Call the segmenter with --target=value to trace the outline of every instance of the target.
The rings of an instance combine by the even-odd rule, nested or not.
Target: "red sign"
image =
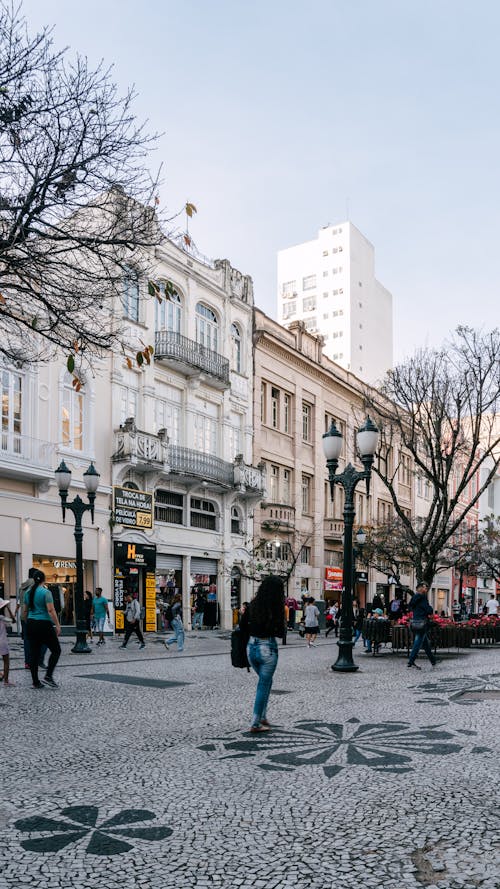
[[[325,581],[324,586],[325,590],[342,590],[343,584],[343,570],[339,567],[329,566],[325,568]]]

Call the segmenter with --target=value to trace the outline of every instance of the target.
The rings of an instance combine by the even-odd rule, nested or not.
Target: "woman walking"
[[[276,637],[283,638],[285,629],[284,618],[284,587],[282,579],[276,576],[269,576],[262,581],[253,600],[241,619],[241,628],[248,636],[247,655],[250,664],[258,676],[258,681],[253,711],[253,717],[250,729],[251,734],[268,731],[270,727],[267,717],[267,707],[274,674],[278,660],[278,646]]]
[[[26,622],[27,631],[31,654],[30,661],[30,667],[33,684],[33,688],[40,689],[44,684],[54,688],[59,687],[53,678],[53,673],[60,656],[61,650],[58,639],[61,629],[54,605],[52,595],[45,585],[45,574],[37,569],[33,575],[33,585],[24,595],[23,618]],[[43,683],[39,681],[38,672],[41,647],[45,644],[50,652],[47,670]]]
[[[305,622],[305,636],[308,647],[314,646],[317,635],[319,631],[319,627],[318,623],[320,611],[314,603],[314,597],[310,597],[306,602],[304,614]]]
[[[164,642],[167,652],[171,644],[177,643],[178,647],[178,652],[182,652],[184,647],[184,640],[185,636],[182,618],[182,598],[180,594],[174,596],[171,610],[172,616],[170,623],[175,636]]]

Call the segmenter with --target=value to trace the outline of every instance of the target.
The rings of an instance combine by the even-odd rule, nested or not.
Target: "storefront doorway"
[[[147,632],[156,631],[157,627],[156,610],[156,581],[155,577],[156,559],[156,545],[119,541],[114,541],[114,583],[113,596],[115,611],[115,630],[119,633],[125,630],[124,615],[126,604],[125,598],[129,593],[134,598],[138,600],[141,607],[141,627]]]
[[[206,603],[204,614],[204,626],[212,629],[220,625],[220,618],[217,588],[217,560],[207,559],[191,558],[191,605],[192,607],[198,594],[205,595]]]
[[[33,567],[45,573],[47,587],[53,595],[54,605],[62,627],[75,627],[75,600],[76,578],[76,562],[70,559],[66,559],[49,556],[33,555]],[[93,592],[94,581],[91,563],[83,561],[84,577],[84,589]]]

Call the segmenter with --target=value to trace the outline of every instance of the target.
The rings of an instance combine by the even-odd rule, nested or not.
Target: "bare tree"
[[[122,292],[124,274],[141,273],[147,250],[159,242],[162,236],[155,209],[157,184],[147,170],[147,158],[157,139],[136,120],[133,110],[134,92],[121,96],[102,62],[93,70],[82,56],[70,59],[66,51],[54,51],[50,29],[31,37],[19,9],[0,0],[0,320],[1,324],[0,351],[8,360],[21,363],[46,360],[62,349],[71,357],[78,353],[88,361],[112,345],[122,335],[111,313],[113,297]]]
[[[374,568],[381,573],[393,577],[399,587],[404,587],[402,577],[412,573],[415,555],[406,528],[402,524],[398,517],[395,518],[368,528],[366,532],[366,541],[362,549],[362,560],[365,564]]]
[[[381,429],[380,458],[373,468],[388,489],[404,540],[404,552],[410,553],[418,577],[431,583],[450,544],[460,547],[459,532],[466,524],[466,518],[495,476],[500,462],[500,426],[497,419],[500,397],[500,335],[498,330],[483,334],[461,326],[442,350],[424,349],[388,373],[379,395],[373,390],[365,392],[365,402]],[[409,457],[416,472],[430,488],[430,504],[426,515],[413,519],[398,498],[398,480],[404,468],[403,460]],[[465,539],[462,544],[465,551],[470,549],[471,539]]]

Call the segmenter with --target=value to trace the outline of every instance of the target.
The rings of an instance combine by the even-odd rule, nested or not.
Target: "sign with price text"
[[[113,489],[113,513],[115,522],[129,528],[150,529],[153,527],[154,515],[154,507],[153,494],[147,492],[114,486]]]

